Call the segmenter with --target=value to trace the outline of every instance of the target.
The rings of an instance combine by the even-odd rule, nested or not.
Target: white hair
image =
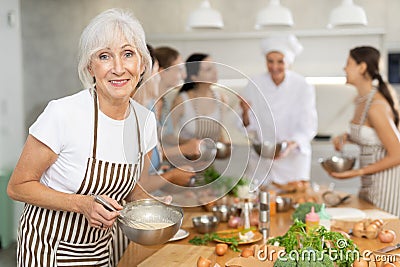
[[[112,42],[122,34],[130,44],[134,45],[141,57],[141,61],[145,68],[145,70],[142,76],[146,77],[150,76],[151,70],[151,58],[148,50],[146,46],[145,35],[143,28],[138,20],[137,20],[131,12],[113,8],[105,11],[93,18],[83,31],[80,38],[79,47],[79,58],[78,69],[79,77],[85,89],[93,86],[93,78],[88,69],[92,56],[100,50],[110,46]]]

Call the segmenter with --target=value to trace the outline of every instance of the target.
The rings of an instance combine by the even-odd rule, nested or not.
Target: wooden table
[[[156,252],[165,245],[146,247],[131,242],[117,267],[131,267],[136,266],[141,262]],[[282,235],[287,232],[292,223],[291,216],[293,210],[281,213],[271,216],[270,233],[271,236],[275,236]],[[190,235],[185,239],[173,242],[171,243],[176,244],[191,245],[188,241],[198,234],[192,226],[191,218],[197,216],[208,213],[204,209],[200,208],[189,208],[185,209],[185,213],[182,228],[189,231]],[[362,251],[366,249],[371,250],[375,250],[391,244],[382,243],[377,239],[371,239],[352,237],[354,241]],[[239,255],[239,254],[229,249],[227,253],[223,256],[217,256],[214,252],[210,257],[213,267],[215,262],[216,263],[223,267],[228,260]],[[361,209],[372,209],[376,207],[363,201],[353,196],[351,201],[340,207],[349,207]],[[395,230],[396,234],[400,232],[400,220],[397,219],[388,221],[386,228]],[[226,223],[221,223],[218,227],[217,231],[224,230],[228,228]],[[162,265],[164,266],[168,266],[168,261],[173,259],[164,258]],[[394,243],[400,243],[400,234],[398,236]],[[216,243],[212,242],[208,246],[214,247]],[[246,246],[240,246],[241,249]],[[259,242],[261,245],[262,241]]]

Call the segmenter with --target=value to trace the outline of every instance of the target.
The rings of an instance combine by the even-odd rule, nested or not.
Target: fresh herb
[[[238,189],[239,187],[247,184],[247,182],[244,178],[240,178],[238,182],[235,185],[235,181],[237,181],[237,178],[230,177],[226,176],[221,176],[219,172],[217,171],[213,165],[212,165],[205,169],[203,173],[204,179],[204,184],[197,184],[195,185],[200,186],[206,184],[208,184],[220,178],[221,183],[217,185],[220,187],[221,185],[225,188],[232,188],[228,193],[228,195],[231,195],[235,197],[238,197]]]
[[[217,234],[216,233],[212,233],[210,234],[206,234],[202,237],[200,236],[196,236],[190,240],[188,242],[194,245],[206,245],[210,242],[215,240],[219,240],[227,243],[231,243],[229,247],[235,252],[240,252],[240,251],[238,247],[239,243],[239,237],[221,237]]]
[[[330,257],[326,258],[325,255],[329,255],[329,253],[333,248],[336,252],[336,255],[344,255],[347,257],[338,257],[334,260],[337,267],[350,267],[355,260],[356,252],[358,252],[358,248],[351,239],[344,237],[341,233],[328,231],[325,227],[321,226],[317,228],[306,231],[306,224],[296,219],[294,223],[290,228],[285,235],[276,237],[268,241],[268,244],[274,244],[278,243],[279,246],[285,247],[285,251],[289,254],[296,250],[298,255],[303,255],[303,251],[308,250],[312,250],[316,251],[317,259],[320,259],[318,265],[314,259],[313,264],[309,258],[307,262],[301,257],[295,266],[334,266]],[[285,265],[283,261],[277,261],[276,266],[293,266],[291,265]],[[322,258],[317,256],[319,255],[324,257]]]
[[[321,209],[322,204],[307,202],[299,205],[292,215],[292,219],[295,220],[295,219],[305,222],[306,213],[307,214],[311,212],[311,208],[314,207],[315,211],[315,212],[319,212]]]

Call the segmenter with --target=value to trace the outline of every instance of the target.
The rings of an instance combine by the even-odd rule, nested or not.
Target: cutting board
[[[138,267],[152,267],[157,266],[180,267],[184,266],[191,267],[195,267],[199,256],[203,256],[205,258],[209,258],[214,252],[214,247],[200,246],[185,245],[173,244],[168,244],[158,251],[138,265]]]

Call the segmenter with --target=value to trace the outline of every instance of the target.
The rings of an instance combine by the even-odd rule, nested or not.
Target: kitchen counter
[[[169,244],[173,244],[186,245],[181,248],[186,248],[188,249],[196,246],[191,245],[188,241],[198,234],[192,226],[191,218],[203,214],[208,214],[205,210],[199,207],[197,208],[190,208],[184,209],[185,213],[182,228],[190,232],[188,238],[158,246],[145,247],[131,242],[117,267],[131,267],[136,266],[147,258],[152,256],[156,252]],[[293,209],[287,212],[279,213],[271,217],[271,226],[270,235],[275,236],[282,235],[287,232],[292,223],[291,216]],[[239,255],[240,254],[229,249],[227,253],[223,256],[217,256],[214,251],[215,242],[210,242],[208,246],[211,248],[206,253],[199,249],[202,247],[197,247],[196,255],[196,259],[203,253],[203,257],[208,257],[212,262],[212,267],[216,263],[223,267],[228,260]],[[377,239],[373,239],[359,238],[352,236],[352,240],[357,244],[361,251],[366,249],[371,250],[379,249],[391,244],[382,243]],[[341,206],[342,207],[349,207],[361,209],[374,209],[375,207],[355,197],[352,197],[351,201]],[[159,259],[163,266],[180,266],[177,258],[172,255]],[[387,221],[385,228],[392,229],[398,234],[400,231],[400,219],[393,219]],[[228,228],[226,223],[220,223],[218,227],[217,231],[224,230]],[[394,243],[400,243],[400,234],[397,238]],[[240,246],[240,249],[251,246],[252,244]],[[146,264],[141,264],[140,267],[151,266]],[[262,244],[261,240],[256,244]]]

